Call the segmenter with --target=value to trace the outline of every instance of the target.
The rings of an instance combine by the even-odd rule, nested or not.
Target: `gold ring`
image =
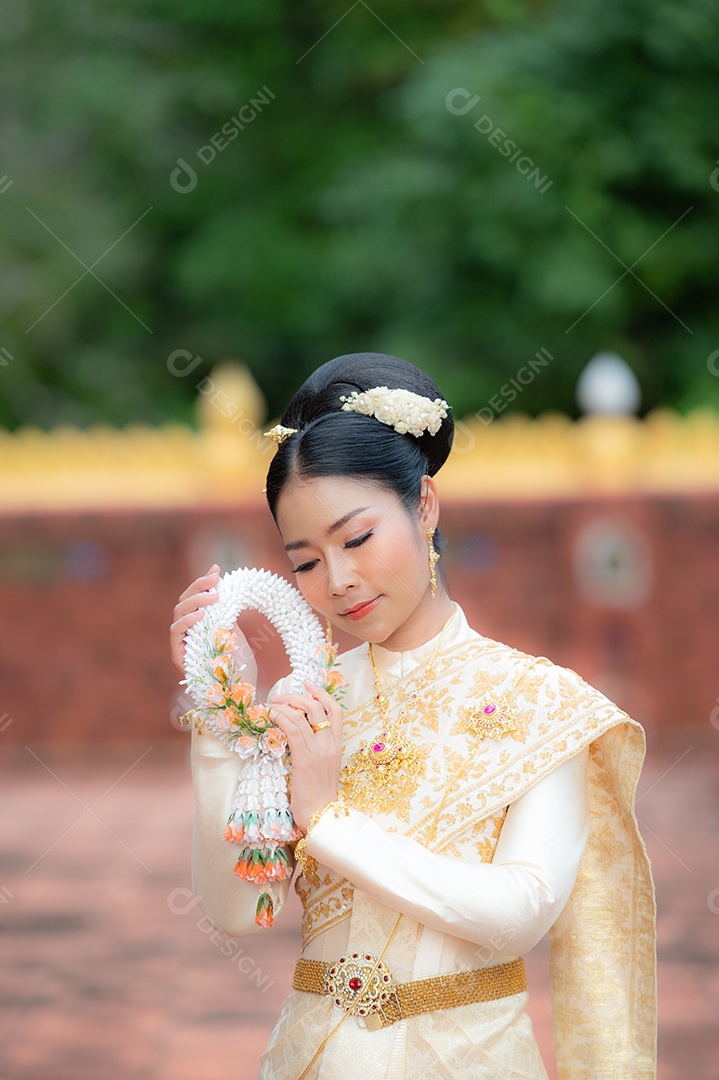
[[[329,720],[325,720],[316,725],[312,725],[312,729],[315,733],[320,730],[331,727],[331,723]]]

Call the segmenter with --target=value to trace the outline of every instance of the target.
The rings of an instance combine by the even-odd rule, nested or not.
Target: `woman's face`
[[[413,520],[395,493],[368,482],[333,476],[289,481],[277,502],[277,523],[290,560],[296,585],[315,611],[361,640],[383,643],[429,599],[429,544],[425,530],[437,524],[436,494],[431,483],[421,512]]]

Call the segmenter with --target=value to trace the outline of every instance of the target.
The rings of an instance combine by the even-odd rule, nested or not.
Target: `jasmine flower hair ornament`
[[[338,400],[343,401],[342,410],[355,412],[374,417],[381,422],[393,427],[399,433],[407,433],[419,438],[426,430],[433,436],[440,428],[442,420],[447,416],[448,403],[442,398],[432,399],[401,388],[391,390],[386,386],[378,386],[362,392],[353,391],[349,396],[342,395]]]

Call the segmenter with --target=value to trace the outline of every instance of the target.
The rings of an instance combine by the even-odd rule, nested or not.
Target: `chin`
[[[389,627],[385,624],[382,625],[373,629],[371,635],[366,637],[365,640],[371,641],[375,644],[381,645],[390,637],[394,634],[401,624],[401,621]]]
[[[390,636],[391,630],[387,630],[384,625],[365,629],[359,626],[355,627],[349,621],[347,626],[343,628],[347,633],[360,641],[376,644],[380,644]]]

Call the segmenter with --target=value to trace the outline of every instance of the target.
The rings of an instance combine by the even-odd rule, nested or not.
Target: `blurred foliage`
[[[250,365],[275,416],[311,368],[339,353],[370,349],[396,353],[429,369],[460,415],[480,408],[543,347],[556,357],[513,403],[524,411],[575,410],[574,389],[579,372],[595,351],[611,349],[626,357],[641,381],[646,406],[719,404],[719,381],[707,369],[707,357],[719,347],[719,311],[712,295],[719,272],[719,189],[715,119],[719,111],[718,10],[714,0],[571,0],[560,5],[527,0],[424,0],[353,5],[267,0],[5,0],[2,25],[3,164],[12,185],[0,195],[0,222],[5,238],[0,295],[5,361],[0,370],[0,425],[191,420],[197,381],[222,357],[241,357]],[[188,378],[171,375],[166,358],[179,349],[204,358]],[[181,193],[169,181],[181,158],[195,171],[195,185]],[[447,94],[463,88],[457,104],[479,100],[464,112],[447,109]],[[538,167],[534,175],[517,171],[515,148]]]

